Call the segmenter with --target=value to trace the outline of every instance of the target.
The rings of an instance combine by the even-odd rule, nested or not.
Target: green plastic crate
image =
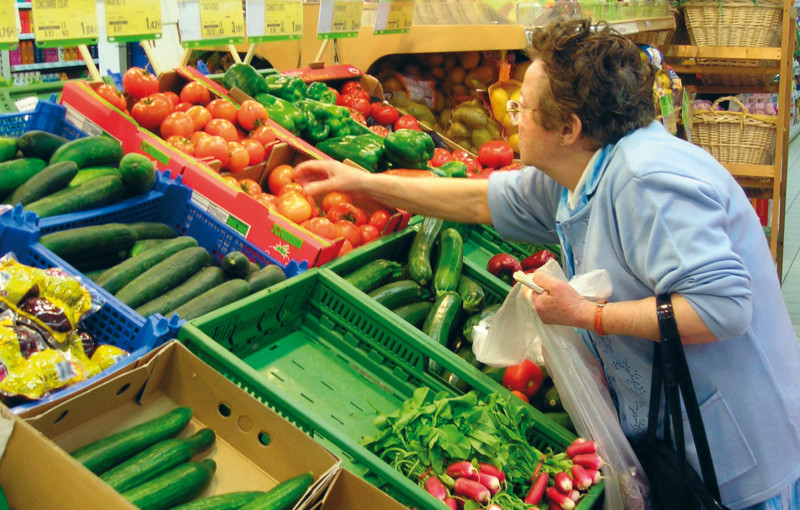
[[[58,102],[63,87],[64,81],[57,82],[46,82],[32,85],[8,87],[0,89],[0,110],[4,113],[11,113],[19,111],[14,103],[20,99],[27,97],[35,96],[39,99],[51,99],[55,93],[55,98],[54,102]]]
[[[305,273],[184,325],[178,336],[189,349],[224,375],[261,400],[343,458],[345,466],[400,500],[421,509],[437,510],[441,505],[418,486],[359,444],[363,438],[378,433],[371,423],[376,412],[394,412],[419,386],[457,394],[455,390],[425,371],[426,361],[431,358],[463,379],[481,394],[493,391],[499,386],[445,348],[410,334],[411,326],[370,299],[365,299],[342,286],[339,278],[326,268],[313,268]],[[534,426],[540,435],[534,439],[534,447],[564,448],[574,439],[574,435],[536,414]],[[580,509],[590,508],[602,493],[602,485],[594,488],[579,505]]]

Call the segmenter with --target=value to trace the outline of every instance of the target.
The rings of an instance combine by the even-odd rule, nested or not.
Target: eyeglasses
[[[506,104],[506,109],[509,116],[509,119],[512,125],[518,125],[521,120],[523,111],[536,111],[540,108],[537,107],[533,108],[525,107],[521,102],[514,100],[508,100]]]

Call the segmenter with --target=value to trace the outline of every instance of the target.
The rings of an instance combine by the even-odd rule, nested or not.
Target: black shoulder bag
[[[634,450],[650,482],[650,496],[652,508],[660,510],[726,510],[721,502],[718,484],[699,407],[674,317],[670,296],[666,294],[657,297],[657,310],[661,342],[654,345],[653,367],[650,403],[648,417],[648,429],[646,437],[634,444]],[[686,459],[684,431],[681,413],[681,395],[685,406],[698,455],[702,479]],[[657,436],[662,386],[664,391],[664,429],[662,439]],[[675,440],[676,448],[670,443],[670,427]]]

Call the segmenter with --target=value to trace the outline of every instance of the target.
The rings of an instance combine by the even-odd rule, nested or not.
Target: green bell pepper
[[[270,94],[262,93],[256,95],[254,99],[264,106],[268,113],[270,118],[288,130],[296,134],[302,131],[305,127],[307,122],[304,113],[292,103]]]
[[[366,135],[352,135],[337,137],[332,137],[317,143],[316,147],[335,159],[342,161],[349,159],[371,172],[379,171],[379,167],[384,151],[383,139],[376,135],[364,134]]]
[[[432,138],[427,134],[420,131],[408,129],[399,129],[386,136],[385,140],[386,158],[394,167],[401,168],[411,168],[426,169],[428,165],[428,161],[433,157],[435,145]]]
[[[313,82],[308,86],[307,93],[307,97],[324,103],[336,105],[336,94],[326,85],[322,82]]]
[[[466,164],[460,161],[449,161],[438,168],[445,173],[447,177],[462,178],[467,178],[467,168]]]
[[[291,102],[294,102],[305,98],[307,94],[307,87],[305,83],[302,79],[296,76],[288,76],[281,74],[270,74],[263,79],[266,83],[268,93]]]

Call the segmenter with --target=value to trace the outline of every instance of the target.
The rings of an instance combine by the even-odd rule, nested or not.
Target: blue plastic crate
[[[39,130],[51,133],[71,140],[87,136],[87,134],[70,123],[66,119],[66,108],[59,104],[45,100],[40,100],[32,112],[0,114],[0,136],[20,136],[28,131]]]

